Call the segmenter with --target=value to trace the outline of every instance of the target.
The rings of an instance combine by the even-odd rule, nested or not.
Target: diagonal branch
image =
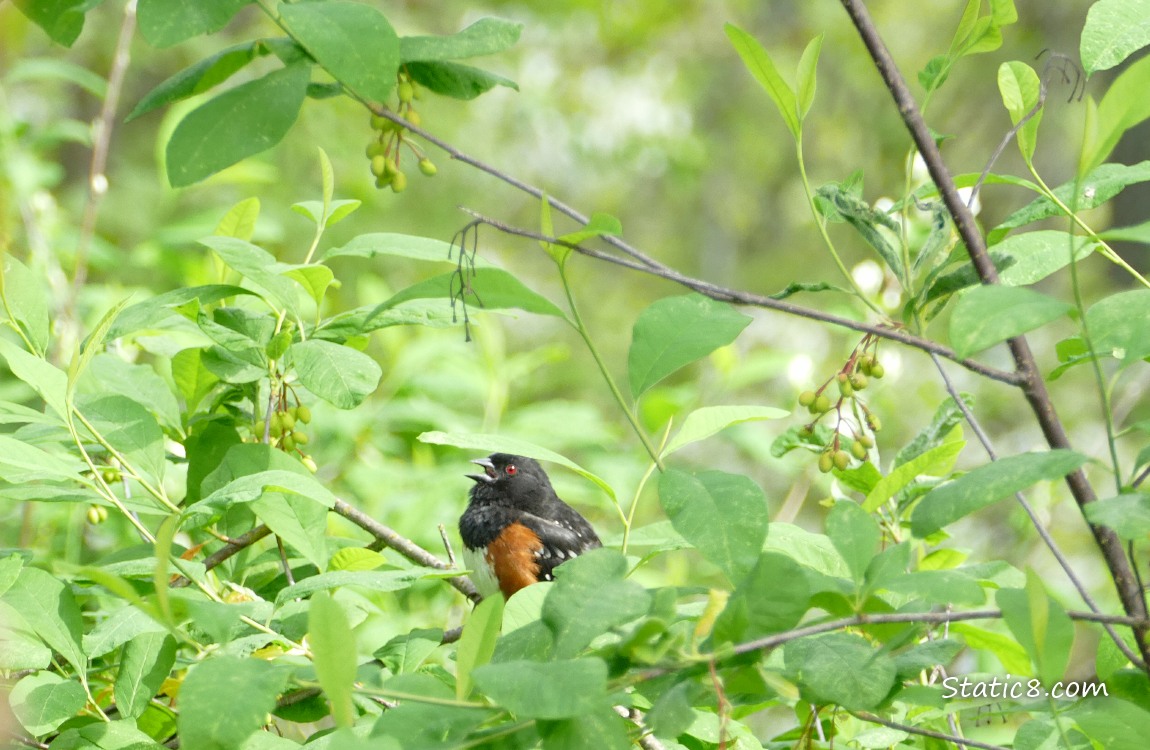
[[[685,275],[667,266],[650,267],[629,259],[514,226],[464,208],[463,210],[481,222],[501,232],[570,248],[583,255],[672,281],[716,300],[758,307],[830,324],[894,341],[922,351],[949,359],[966,368],[985,377],[1011,385],[1022,385],[1018,374],[995,369],[971,359],[962,359],[951,349],[928,339],[918,337],[900,328],[857,321],[770,297],[725,287]]]
[[[897,105],[900,114],[915,143],[968,251],[974,268],[985,285],[999,283],[998,274],[970,210],[962,200],[905,80],[894,62],[862,0],[841,0]],[[1055,449],[1071,449],[1071,443],[1059,418],[1025,336],[1018,336],[1008,341],[1024,395],[1036,417],[1048,445]],[[1087,522],[1101,550],[1127,614],[1144,620],[1147,614],[1147,605],[1128,558],[1116,533],[1110,529]],[[1070,490],[1081,509],[1098,499],[1082,468],[1065,477]],[[1140,625],[1134,628],[1143,662],[1150,665],[1150,646],[1147,642],[1148,627]]]

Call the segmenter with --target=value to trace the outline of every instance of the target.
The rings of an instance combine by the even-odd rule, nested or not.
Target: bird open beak
[[[484,468],[484,474],[471,474],[465,475],[477,482],[483,482],[487,483],[494,482],[496,477],[496,471],[493,463],[489,458],[486,457],[470,461]]]

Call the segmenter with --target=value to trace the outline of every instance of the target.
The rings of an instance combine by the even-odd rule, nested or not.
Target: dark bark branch
[[[897,105],[899,112],[915,143],[966,247],[974,267],[983,284],[996,284],[1000,279],[970,210],[962,200],[912,95],[861,0],[841,0]],[[1025,337],[1019,336],[1007,342],[1022,382],[1021,389],[1037,419],[1048,445],[1055,449],[1071,449],[1071,444],[1054,406]],[[1147,614],[1146,602],[1119,538],[1111,529],[1087,522],[1101,550],[1118,591],[1119,596],[1126,613],[1144,622]],[[1067,475],[1066,481],[1075,500],[1082,509],[1097,498],[1082,469]],[[1150,646],[1147,642],[1147,626],[1143,624],[1134,628],[1143,663],[1150,664]]]
[[[890,721],[868,712],[852,712],[852,715],[864,721],[875,723],[914,735],[937,739],[964,747],[979,748],[983,750],[1006,750],[1005,747],[981,742],[943,733],[902,724]]]
[[[664,266],[653,268],[628,259],[510,225],[465,208],[466,212],[481,222],[507,234],[538,240],[570,248],[583,255],[672,281],[716,300],[765,308],[877,336],[929,353],[949,359],[970,370],[991,379],[1011,385],[1021,385],[1021,380],[1017,374],[992,368],[970,359],[961,359],[949,348],[930,340],[916,336],[902,329],[857,321],[765,296],[728,288],[690,277]]]

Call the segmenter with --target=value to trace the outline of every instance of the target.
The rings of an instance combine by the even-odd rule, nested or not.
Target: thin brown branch
[[[1015,492],[1015,498],[1029,518],[1033,527],[1052,554],[1085,603],[1092,612],[1101,612],[1085,584],[1078,575],[1022,492]],[[947,390],[992,462],[998,460],[998,455],[980,422],[962,398],[938,357],[932,353],[932,358]],[[1103,623],[1104,628],[1116,646],[1130,661],[1141,669],[1145,669],[1144,662],[1135,654],[1110,623]]]
[[[867,722],[876,723],[889,728],[905,732],[909,734],[941,740],[965,747],[978,748],[985,750],[1008,750],[1002,746],[990,744],[957,736],[911,726],[887,720],[868,712],[852,712],[853,716]]]
[[[655,737],[645,725],[644,720],[644,715],[636,709],[618,705],[614,706],[615,712],[632,723],[639,728],[642,733],[638,741],[639,745],[646,750],[665,750],[665,746]]]
[[[450,566],[423,548],[345,502],[337,499],[333,508],[335,512],[376,537],[376,541],[369,547],[377,549],[385,546],[398,552],[409,560],[424,566],[450,571]],[[469,578],[462,576],[454,576],[446,579],[448,583],[474,602],[478,602],[481,598]]]
[[[123,17],[108,81],[108,85],[100,113],[93,123],[93,148],[88,177],[88,190],[77,241],[72,295],[67,303],[66,318],[71,319],[75,314],[76,300],[87,278],[89,249],[93,240],[99,209],[108,188],[106,170],[107,160],[116,114],[126,72],[130,59],[130,47],[136,26],[136,10],[137,0],[128,0],[125,4]]]
[[[998,274],[970,210],[961,198],[913,96],[861,0],[841,0],[897,105],[900,114],[916,145],[965,245],[973,266],[984,284],[999,283]],[[1057,414],[1026,338],[1019,336],[1009,340],[1008,345],[1022,381],[1021,389],[1036,418],[1049,446],[1055,449],[1071,449],[1071,443]],[[1120,539],[1112,529],[1087,522],[1105,559],[1125,612],[1145,623],[1147,612],[1146,601]],[[1082,468],[1067,475],[1066,481],[1075,500],[1081,509],[1098,499]],[[1143,663],[1150,670],[1150,645],[1147,641],[1148,627],[1144,624],[1134,628]]]
[[[507,224],[464,207],[465,212],[487,225],[504,233],[567,247],[583,255],[672,281],[716,300],[764,308],[876,336],[900,343],[927,353],[932,353],[951,360],[971,371],[991,379],[1011,385],[1021,385],[1021,380],[1018,375],[986,366],[974,360],[959,358],[953,350],[933,341],[916,336],[903,329],[857,321],[770,297],[728,288],[686,276],[668,267],[652,268],[628,259]]]

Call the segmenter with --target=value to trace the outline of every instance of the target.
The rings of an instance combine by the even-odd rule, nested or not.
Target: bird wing
[[[537,535],[541,545],[536,554],[540,568],[538,576],[539,580],[553,580],[553,572],[555,567],[589,549],[602,546],[598,537],[590,525],[573,510],[568,514],[562,514],[556,521],[526,512],[521,512],[518,520]]]

